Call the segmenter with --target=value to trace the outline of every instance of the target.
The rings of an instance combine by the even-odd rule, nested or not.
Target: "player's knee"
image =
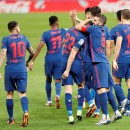
[[[55,83],[57,83],[61,82],[61,79],[57,79],[56,81],[55,79]]]
[[[27,92],[24,91],[22,91],[18,93],[22,94],[25,94]]]
[[[7,94],[7,96],[13,96],[13,91],[8,91]]]
[[[46,77],[46,81],[50,83],[52,82],[52,79],[50,77]]]

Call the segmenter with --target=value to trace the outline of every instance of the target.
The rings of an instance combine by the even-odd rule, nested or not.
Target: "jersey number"
[[[55,36],[51,37],[50,41],[53,43],[53,49],[56,49],[57,44],[56,44],[58,41],[58,48],[60,48],[62,43],[62,38],[60,34],[59,36]]]
[[[11,43],[10,47],[13,49],[13,56],[14,58],[18,56],[21,57],[23,57],[25,54],[25,43],[21,41],[22,42],[18,42],[17,45],[15,42]]]
[[[70,41],[70,43],[67,47],[69,51],[70,49],[70,52],[75,42],[75,37],[71,36],[70,37],[70,33],[67,33],[66,36],[65,43],[69,41]]]

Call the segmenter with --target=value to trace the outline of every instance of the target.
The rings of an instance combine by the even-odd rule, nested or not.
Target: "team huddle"
[[[85,20],[81,20],[78,18],[75,10],[70,11],[70,15],[73,25],[73,27],[69,29],[59,29],[58,20],[58,16],[52,16],[49,18],[49,22],[51,29],[47,31],[42,34],[40,42],[34,52],[32,47],[26,36],[19,34],[20,30],[18,22],[12,21],[8,23],[8,28],[10,35],[2,39],[2,42],[0,58],[0,66],[1,66],[6,56],[5,76],[4,74],[5,91],[7,91],[6,104],[7,110],[9,117],[7,124],[15,124],[13,113],[13,95],[15,90],[17,90],[19,95],[23,111],[23,120],[20,127],[26,127],[28,124],[29,115],[28,110],[28,99],[26,95],[27,79],[27,70],[32,70],[33,68],[34,62],[41,50],[46,43],[47,49],[45,60],[45,70],[46,82],[45,86],[47,98],[47,103],[44,104],[47,106],[52,106],[51,90],[52,77],[55,82],[55,89],[56,93],[55,100],[55,108],[60,110],[60,102],[61,86],[65,86],[65,103],[69,121],[69,124],[74,124],[74,119],[72,107],[72,87],[75,82],[78,88],[78,93],[76,97],[78,102],[77,111],[77,120],[82,121],[82,113],[83,105],[84,101],[87,101],[89,105],[89,109],[86,113],[86,117],[94,116],[95,118],[99,118],[100,112],[100,107],[102,112],[102,117],[100,121],[95,125],[101,125],[108,124],[117,120],[122,119],[122,115],[130,116],[130,47],[130,10],[126,9],[120,10],[116,13],[117,17],[118,25],[114,27],[109,31],[106,25],[107,19],[101,12],[100,7],[94,6],[85,10]],[[128,92],[127,99],[121,86],[122,79],[125,78],[128,88]],[[113,116],[110,119],[108,109],[108,101],[111,106],[114,112]],[[109,60],[112,54],[113,53],[112,68],[112,77],[111,74],[110,65]],[[26,62],[25,60],[26,51],[27,49],[30,54]],[[113,91],[116,91],[114,96]],[[0,79],[2,78],[0,73]],[[116,98],[118,102],[117,105]],[[113,48],[115,48],[113,52]]]

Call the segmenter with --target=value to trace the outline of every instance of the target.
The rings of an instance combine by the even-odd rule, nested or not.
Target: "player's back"
[[[84,57],[82,50],[86,50],[85,49],[81,49],[85,47],[84,45],[87,38],[86,36],[85,38],[85,35],[79,31],[78,32],[75,28],[71,28],[67,31],[64,45],[63,56],[63,61],[66,62],[68,58],[73,47],[74,45],[76,48],[80,48],[79,52],[77,53],[75,59],[73,63],[76,64],[80,64],[81,62],[80,63],[81,59],[83,62],[83,55]]]
[[[117,36],[122,36],[123,40],[122,41],[120,53],[118,59],[118,63],[130,63],[130,24],[123,24],[119,27],[121,28],[118,28],[117,32]]]
[[[6,37],[5,36],[2,40],[2,48],[5,49],[3,48],[7,49],[7,59],[6,64],[7,64],[5,68],[6,72],[6,73],[17,72],[26,72],[25,58],[26,52],[26,48],[30,47],[30,44],[26,37],[22,35],[18,34],[13,34],[15,35],[10,35]]]
[[[64,29],[58,29],[54,30],[50,30],[43,33],[42,38],[42,39],[45,43],[47,47],[47,51],[45,59],[46,62],[48,62],[60,60],[62,59],[62,44],[64,37],[65,39],[66,30]]]
[[[116,33],[118,29],[119,28],[120,28],[122,24],[119,24],[117,25],[110,30],[110,40],[114,40],[115,45],[116,43],[117,36]]]
[[[110,38],[107,38],[107,34],[106,30],[104,26],[102,27],[103,26],[98,26],[94,25],[96,26],[91,26],[88,30],[88,31],[90,34],[90,46],[91,52],[92,62],[109,62],[106,56],[106,52],[105,48],[106,44],[106,39],[108,39]]]

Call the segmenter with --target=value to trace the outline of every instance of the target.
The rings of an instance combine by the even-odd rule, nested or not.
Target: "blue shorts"
[[[114,76],[118,78],[126,78],[126,79],[130,78],[130,64],[124,63],[118,63],[118,70],[117,71],[113,69],[112,70],[113,77]]]
[[[27,84],[27,72],[23,73],[25,72],[15,72],[13,73],[5,73],[4,79],[5,87],[5,91],[9,91],[7,92],[17,90],[19,92],[26,92]]]
[[[112,77],[110,73],[110,65],[107,63],[93,63],[93,72],[95,87],[95,89],[106,88],[108,88],[114,86],[114,83]]]
[[[45,65],[45,73],[46,77],[50,78],[51,79],[52,79],[52,75],[55,80],[61,79],[62,75],[62,61],[60,60],[58,61],[50,62],[46,62]]]
[[[85,62],[84,64],[84,68],[85,78],[85,82],[91,82],[92,77],[93,73],[93,67],[91,62]]]
[[[62,79],[62,83],[63,87],[65,85],[73,85],[74,82],[78,85],[84,82],[85,81],[85,77],[83,67],[83,65],[72,64],[71,69],[69,75],[66,79]],[[62,72],[63,74],[66,69],[66,66],[67,64],[68,63],[64,62],[62,64]]]

